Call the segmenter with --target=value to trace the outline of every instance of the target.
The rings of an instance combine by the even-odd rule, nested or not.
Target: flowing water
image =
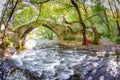
[[[120,67],[119,56],[116,56],[115,52],[113,51],[108,51],[110,52],[104,51],[97,52],[90,50],[83,50],[67,49],[59,48],[57,42],[53,41],[38,41],[36,47],[25,50],[19,52],[19,54],[17,53],[12,56],[11,59],[9,59],[3,62],[1,66],[1,80],[120,80]]]

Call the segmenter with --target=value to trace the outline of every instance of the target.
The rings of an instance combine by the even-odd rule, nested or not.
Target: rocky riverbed
[[[103,50],[104,51],[85,50],[67,49],[59,48],[56,42],[42,41],[44,42],[37,42],[37,47],[36,45],[33,49],[29,49],[21,51],[18,53],[20,54],[16,53],[9,59],[8,59],[1,64],[0,73],[1,71],[1,80],[43,80],[119,80],[120,78],[120,64],[119,46],[115,46],[117,47],[117,53],[114,47],[112,50],[107,51]]]

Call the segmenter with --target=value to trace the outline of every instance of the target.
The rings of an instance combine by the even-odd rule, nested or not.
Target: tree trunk
[[[106,20],[107,32],[107,36],[110,37],[110,31],[111,33],[110,28],[108,18],[106,11],[105,9],[104,11],[105,18]]]
[[[114,19],[116,19],[116,21],[115,21],[117,26],[118,32],[118,37],[120,37],[120,25],[118,21],[119,17],[119,11],[116,5],[115,0],[112,1],[114,1],[115,9],[117,11],[115,11],[117,15],[115,17],[114,12],[110,3],[110,0],[108,0],[111,11]]]
[[[116,23],[118,31],[118,37],[120,37],[120,25],[118,19],[120,18],[119,13],[119,9],[117,7],[115,0],[114,1],[114,2],[116,13]]]
[[[118,32],[118,37],[120,37],[120,25],[118,21],[119,20],[116,21]]]
[[[34,28],[35,27],[29,27],[24,33],[20,39],[18,48],[21,49],[21,46],[24,45],[24,42],[27,36]]]
[[[95,33],[94,36],[95,36],[94,40],[94,44],[100,44],[100,34],[95,27],[92,27],[93,32]]]
[[[0,29],[1,29],[1,24],[2,26],[4,16],[7,9],[8,3],[9,5],[10,0],[7,0],[6,4],[5,4],[3,9],[2,12],[0,22]],[[1,31],[1,30],[0,30],[0,31]]]
[[[4,50],[6,47],[6,38],[8,29],[8,25],[10,20],[11,19],[17,5],[19,0],[17,0],[12,10],[11,11],[10,15],[6,23],[3,36],[2,42],[2,46]]]
[[[82,24],[82,31],[83,39],[82,44],[85,45],[86,43],[86,26],[83,21],[80,10],[76,2],[74,1],[76,0],[71,0],[72,5],[74,6],[78,14],[79,19],[80,23],[81,26]]]
[[[10,1],[11,0],[7,0],[7,1],[3,7],[3,8],[0,20],[0,46],[3,42],[2,41],[2,34],[1,27],[3,23],[3,19],[8,5]],[[2,46],[1,45],[1,47],[2,47]]]
[[[93,43],[98,44],[100,43],[100,37],[99,33],[95,27],[94,28],[94,23],[90,18],[89,21],[91,23],[92,27],[91,28],[94,34],[94,39]],[[83,9],[85,13],[85,17],[88,18],[88,12],[85,6],[85,0],[84,0],[83,7]],[[99,36],[99,37],[98,38],[98,36]]]

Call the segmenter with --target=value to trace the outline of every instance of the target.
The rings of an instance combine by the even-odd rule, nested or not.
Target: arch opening
[[[28,33],[24,41],[23,41],[23,45],[25,46],[25,48],[32,48],[37,45],[38,46],[38,45],[41,45],[41,47],[46,46],[46,44],[52,41],[53,42],[48,45],[47,46],[50,46],[53,45],[55,43],[58,42],[58,38],[57,38],[57,35],[52,31],[51,30],[45,27],[38,27],[38,28],[35,28],[33,30]],[[42,44],[42,45],[41,44]]]
[[[57,36],[54,32],[49,29],[45,27],[38,27],[40,28],[35,28],[27,35],[25,40],[30,40],[28,39],[32,40],[30,39],[39,40],[58,40]]]

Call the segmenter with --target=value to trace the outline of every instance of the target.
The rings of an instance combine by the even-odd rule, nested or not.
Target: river
[[[113,51],[103,51],[85,50],[67,49],[61,48],[58,46],[58,42],[56,41],[51,41],[45,40],[43,41],[37,41],[37,43],[35,47],[34,48],[30,48],[26,50],[19,51],[19,53],[15,53],[11,58],[3,62],[1,66],[0,72],[1,80],[120,80],[120,67],[119,56]]]

